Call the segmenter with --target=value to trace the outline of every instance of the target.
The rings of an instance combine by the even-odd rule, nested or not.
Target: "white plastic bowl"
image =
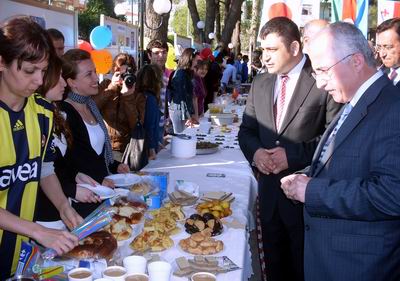
[[[234,114],[228,113],[224,113],[220,114],[215,114],[211,115],[211,120],[213,124],[218,126],[227,125],[231,125],[233,122],[234,118]]]

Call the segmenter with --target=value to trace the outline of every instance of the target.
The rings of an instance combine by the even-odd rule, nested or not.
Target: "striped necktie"
[[[289,78],[289,76],[287,75],[281,75],[281,79],[280,92],[277,98],[277,100],[275,104],[275,116],[276,128],[279,130],[280,123],[282,118],[282,114],[284,109],[286,96],[286,85]]]
[[[338,131],[344,122],[351,111],[353,107],[352,106],[349,102],[345,106],[343,111],[336,125],[332,131],[331,132],[322,149],[320,154],[318,162],[321,163],[323,163],[326,159],[324,158],[325,154],[328,149],[330,145],[334,143],[334,140]]]
[[[396,70],[394,69],[393,69],[389,76],[389,79],[393,81],[395,80],[398,74]]]

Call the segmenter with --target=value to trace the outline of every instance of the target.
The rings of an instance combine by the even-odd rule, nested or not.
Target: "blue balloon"
[[[90,42],[94,49],[98,50],[103,49],[110,45],[112,41],[112,33],[110,29],[106,26],[97,26],[91,31],[90,38]]]

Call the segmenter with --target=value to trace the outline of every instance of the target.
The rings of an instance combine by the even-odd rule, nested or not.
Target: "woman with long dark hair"
[[[156,159],[156,154],[159,150],[159,141],[160,135],[159,124],[161,115],[161,111],[159,110],[159,106],[161,102],[160,96],[160,92],[163,84],[162,79],[162,71],[159,66],[154,64],[152,64],[143,66],[139,71],[135,88],[135,92],[138,98],[142,95],[144,95],[146,101],[145,106],[145,116],[143,122],[144,127],[146,131],[146,137],[148,138],[149,150],[148,155],[150,160]]]

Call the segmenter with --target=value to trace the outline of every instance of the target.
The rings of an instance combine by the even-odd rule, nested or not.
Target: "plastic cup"
[[[168,262],[160,261],[155,261],[157,262],[153,262],[148,265],[149,281],[169,281],[171,276],[172,268],[172,267]]]
[[[137,273],[133,273],[135,274],[130,274],[126,276],[125,281],[147,281],[149,280],[149,276],[147,274]]]
[[[93,276],[91,270],[87,268],[76,268],[68,272],[68,280],[71,281],[91,281],[93,280]]]
[[[198,272],[192,275],[190,280],[193,281],[215,281],[217,280],[215,275],[211,273],[207,272]]]
[[[146,269],[147,261],[143,256],[132,255],[134,256],[128,256],[123,259],[123,265],[127,271],[128,274],[137,273],[145,273]]]
[[[125,281],[125,278],[127,274],[127,270],[124,267],[120,266],[108,266],[103,272],[103,278],[107,278],[112,280],[115,281]]]

